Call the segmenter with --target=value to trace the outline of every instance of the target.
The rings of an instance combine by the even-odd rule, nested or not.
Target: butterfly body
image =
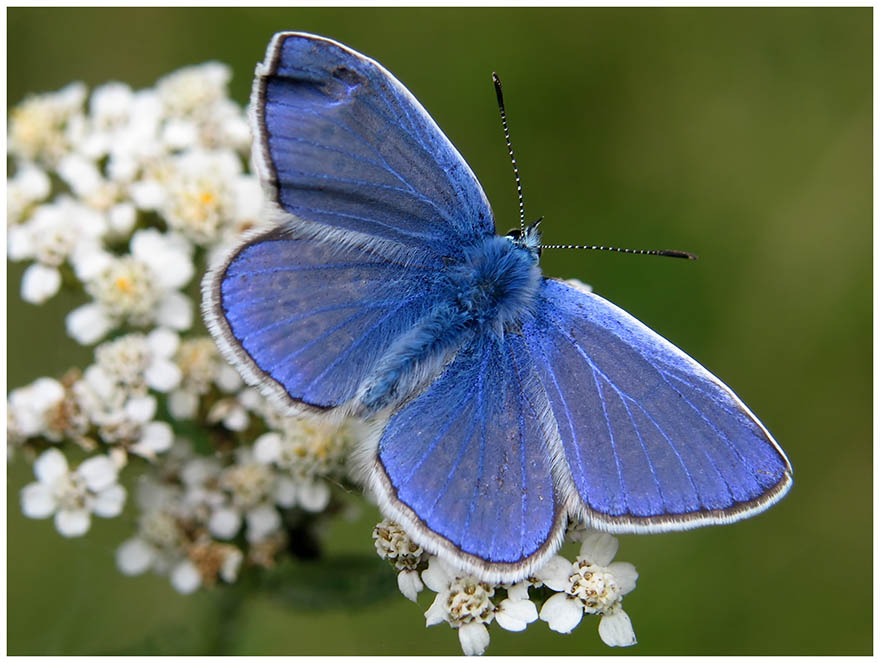
[[[730,522],[762,511],[780,499],[791,486],[791,466],[772,436],[734,393],[690,357],[625,312],[581,286],[543,277],[538,264],[540,241],[536,223],[521,235],[496,236],[491,208],[470,168],[412,95],[379,64],[334,41],[301,33],[278,33],[257,70],[251,108],[258,168],[275,225],[248,235],[217,262],[203,282],[205,316],[222,352],[248,380],[292,414],[361,417],[370,430],[356,452],[356,467],[384,513],[400,522],[417,542],[456,566],[495,581],[517,582],[557,551],[570,518],[610,532],[654,532]]]

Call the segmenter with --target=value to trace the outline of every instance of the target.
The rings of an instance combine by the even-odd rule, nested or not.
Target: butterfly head
[[[532,256],[535,262],[537,263],[541,254],[541,238],[539,229],[543,216],[523,230],[516,228],[509,231],[505,236],[513,243],[517,246],[527,250]]]

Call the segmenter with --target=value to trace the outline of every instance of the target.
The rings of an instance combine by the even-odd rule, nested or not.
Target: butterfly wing
[[[251,384],[258,386],[268,396],[295,412],[321,413],[351,401],[363,381],[395,339],[429,311],[433,305],[437,283],[435,268],[411,262],[404,266],[368,250],[350,246],[347,242],[302,237],[290,228],[281,228],[261,231],[245,240],[208,274],[203,285],[203,305],[206,320],[224,356],[234,364]]]
[[[763,510],[782,497],[791,485],[791,467],[785,455],[761,423],[729,388],[687,355],[627,313],[598,296],[554,280],[544,280],[536,315],[524,328],[528,346],[555,417],[569,476],[559,485],[574,513],[596,528],[617,532],[684,529],[704,524],[730,522]]]
[[[438,257],[459,255],[461,247],[494,232],[494,222],[486,196],[467,164],[413,95],[380,64],[332,40],[301,33],[279,33],[271,40],[264,63],[258,66],[251,103],[251,121],[255,130],[257,166],[269,199],[300,220],[299,226],[318,237],[338,236],[359,244],[381,249],[386,256],[409,257],[415,249]]]
[[[488,336],[475,336],[423,393],[397,409],[364,450],[367,480],[379,498],[382,511],[403,524],[409,534],[425,548],[485,578],[503,582],[520,580],[557,550],[564,532],[565,515],[556,500],[552,474],[551,450],[547,441],[549,412],[526,355],[522,336],[507,334],[503,342]]]

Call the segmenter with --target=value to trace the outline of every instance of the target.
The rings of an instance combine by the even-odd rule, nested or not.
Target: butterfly
[[[221,352],[253,384],[292,415],[361,418],[368,430],[354,455],[359,475],[374,494],[383,513],[399,522],[416,542],[459,569],[496,582],[517,582],[545,563],[560,547],[569,519],[611,533],[660,532],[735,521],[762,511],[783,497],[792,485],[792,465],[765,427],[729,388],[686,354],[621,309],[578,284],[543,276],[539,267],[540,239],[535,224],[519,235],[497,236],[490,204],[470,167],[412,94],[382,65],[333,40],[301,32],[276,33],[256,70],[249,115],[255,139],[255,164],[270,208],[271,226],[251,232],[216,261],[203,280],[203,314]]]

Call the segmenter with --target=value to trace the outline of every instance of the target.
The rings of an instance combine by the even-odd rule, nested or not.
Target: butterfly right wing
[[[347,242],[311,239],[285,227],[259,231],[243,241],[206,275],[203,285],[203,311],[206,322],[224,356],[239,370],[248,382],[293,413],[321,414],[347,404],[350,412],[358,389],[396,338],[416,324],[434,305],[438,280],[435,267],[410,262],[405,266],[366,250],[350,246]]]
[[[767,430],[729,388],[690,357],[624,311],[596,295],[552,279],[544,279],[534,317],[524,325],[527,346],[552,409],[568,471],[559,485],[572,511],[594,528],[614,532],[669,531],[734,521],[762,511],[785,495],[792,483],[790,462]]]

